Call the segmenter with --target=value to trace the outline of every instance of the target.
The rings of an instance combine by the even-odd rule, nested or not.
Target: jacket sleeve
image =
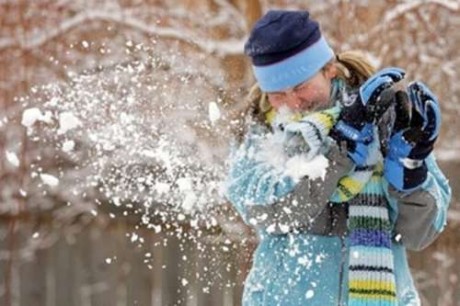
[[[247,210],[248,206],[255,205],[269,205],[288,194],[294,187],[294,182],[289,176],[283,176],[280,170],[266,163],[260,161],[255,157],[258,153],[259,149],[257,136],[249,135],[244,142],[232,155],[225,188],[225,195],[239,213],[245,222],[249,225],[249,220]]]
[[[305,227],[312,223],[323,210],[336,187],[339,179],[351,170],[352,162],[347,156],[345,150],[341,150],[335,143],[331,142],[330,147],[325,156],[330,162],[324,177],[324,181],[320,178],[313,180],[307,177],[302,178],[297,184],[288,176],[284,176],[269,165],[255,161],[251,156],[251,150],[255,148],[250,146],[245,150],[246,154],[236,158],[230,170],[229,181],[227,189],[227,196],[242,216],[246,223],[261,228],[266,228],[267,232],[275,234],[284,233],[298,228]]]
[[[424,183],[417,189],[409,193],[399,191],[389,185],[388,190],[388,194],[394,215],[394,219],[396,240],[403,244],[407,248],[411,250],[421,250],[433,242],[443,230],[447,221],[447,212],[451,199],[451,189],[447,180],[439,168],[432,153],[426,160],[428,171],[428,176]]]

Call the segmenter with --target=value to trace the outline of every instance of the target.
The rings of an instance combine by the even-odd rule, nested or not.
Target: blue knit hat
[[[245,45],[245,54],[251,57],[255,76],[261,89],[265,92],[281,91],[299,84],[311,78],[334,57],[334,53],[320,32],[319,24],[310,18],[308,11],[287,11],[271,10],[256,22]]]

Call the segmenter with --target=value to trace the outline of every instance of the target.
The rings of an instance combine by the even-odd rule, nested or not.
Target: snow
[[[297,155],[287,160],[286,165],[285,175],[292,177],[294,181],[298,181],[302,178],[306,176],[313,180],[320,178],[324,180],[325,176],[329,163],[328,159],[323,155],[318,155],[314,157],[310,160],[308,160],[302,155]]]
[[[9,163],[15,167],[19,167],[20,163],[20,161],[15,152],[6,151],[6,158]]]
[[[208,54],[241,54],[244,38],[211,40],[208,36],[197,35],[193,27],[183,29],[176,27],[176,21],[153,24],[136,17],[134,7],[124,11],[102,11],[102,6],[97,9],[89,9],[82,13],[75,10],[52,29],[46,29],[47,23],[32,33],[20,32],[20,37],[0,38],[0,47],[18,46],[57,64],[51,73],[69,75],[72,85],[65,84],[63,92],[57,91],[42,104],[42,93],[36,90],[22,115],[21,125],[37,133],[29,139],[34,142],[25,156],[20,146],[9,149],[6,153],[6,159],[12,166],[25,168],[29,161],[34,161],[36,146],[44,149],[39,153],[43,159],[28,174],[41,180],[29,180],[36,184],[60,187],[58,198],[71,202],[87,191],[100,191],[121,212],[125,207],[136,208],[142,218],[142,225],[156,233],[170,230],[165,205],[173,209],[177,221],[190,220],[189,212],[223,202],[222,196],[214,198],[215,186],[225,173],[214,153],[222,148],[219,144],[203,142],[202,134],[209,134],[209,139],[218,140],[223,130],[218,130],[226,119],[226,104],[214,96],[203,96],[192,89],[202,87],[195,84],[185,86],[184,78],[177,83],[172,76],[179,64],[173,61],[165,74],[171,78],[163,83],[153,79],[148,86],[138,81],[143,68],[134,66],[116,66],[113,83],[108,83],[109,77],[103,74],[83,77],[68,70],[58,52],[51,58],[46,54],[49,43],[59,42],[60,36],[72,35],[70,39],[84,55],[84,64],[89,66],[92,60],[105,69],[103,62],[91,56],[100,52],[106,56],[111,49],[107,46],[102,47],[92,38],[82,41],[77,39],[80,24],[114,23],[116,29],[128,28],[132,39],[137,40],[141,37],[176,40],[190,44]],[[391,43],[386,51],[379,48],[380,29],[391,31],[401,28],[398,20],[418,5],[425,5],[414,17],[424,19],[433,3],[458,11],[459,1],[401,1],[390,5],[376,27],[379,32],[369,40],[375,53],[371,61],[378,66],[383,62],[402,62],[392,57],[392,53],[409,54],[401,43],[401,51],[394,52]],[[309,162],[298,155],[288,160],[280,148],[278,134],[272,140],[275,148],[266,151],[265,159],[286,175],[298,180],[305,176],[322,179],[329,164],[322,155]],[[456,61],[445,56],[436,49],[429,49],[429,53],[412,57],[417,60],[427,59],[428,70],[441,56],[448,62],[441,68],[452,78]],[[241,14],[233,3],[218,0],[229,9],[212,17],[212,23],[223,22],[230,11]],[[48,164],[58,165],[61,157],[77,165],[74,169],[47,169]],[[193,229],[218,222],[194,216],[191,222]],[[19,188],[11,189],[25,198],[29,193],[30,200],[35,201],[36,191],[24,185],[28,192]],[[304,264],[324,263],[324,257],[319,255],[300,260]],[[418,45],[424,41],[423,32],[409,38],[410,44]],[[313,299],[315,292],[307,287],[303,292],[307,299]],[[445,10],[441,8],[434,17],[442,24]],[[437,24],[428,22],[425,27],[435,33],[439,28]],[[432,40],[449,54],[449,48],[442,45],[442,38]],[[455,149],[442,155],[450,159],[458,155]],[[126,44],[132,51],[139,46],[129,39]],[[136,91],[136,85],[153,88],[151,91]],[[440,78],[433,72],[433,78],[427,81],[436,85]],[[459,214],[449,213],[449,219],[460,220]],[[136,242],[141,240],[135,233],[127,237]],[[232,15],[238,24],[244,23],[244,18]],[[353,37],[345,48],[362,45],[353,42]],[[161,69],[154,67],[152,75],[161,74]],[[188,279],[175,279],[186,287]],[[94,209],[83,209],[96,216],[98,211]],[[186,75],[196,75],[181,66]],[[246,233],[240,230],[237,236],[246,238]],[[222,251],[231,251],[231,246],[222,246]],[[156,211],[156,203],[161,203],[160,212]],[[287,225],[281,225],[281,230],[288,231]],[[403,41],[392,36],[389,41]],[[25,161],[20,161],[14,150],[19,154]],[[110,264],[114,259],[107,258],[105,263]],[[50,69],[47,65],[41,65],[43,70]],[[157,19],[146,12],[150,20]],[[77,209],[77,204],[65,209]],[[209,287],[204,287],[203,292],[210,292]],[[220,78],[211,73],[212,80]],[[115,214],[109,213],[110,218],[117,218]],[[44,155],[49,151],[52,159]],[[449,108],[448,100],[443,106]],[[217,132],[204,128],[209,126]],[[2,129],[8,126],[0,123]],[[38,231],[32,237],[39,237]],[[80,185],[75,178],[83,181]],[[127,36],[121,39],[122,45]],[[316,288],[313,282],[310,288]]]
[[[62,150],[65,152],[71,152],[75,147],[75,142],[72,140],[66,140],[63,144],[62,146]]]
[[[312,265],[312,262],[310,258],[306,255],[303,256],[298,258],[298,263],[308,269],[310,269]]]
[[[44,184],[48,185],[53,187],[58,185],[59,184],[59,180],[58,178],[54,176],[49,174],[44,173],[39,175]]]
[[[51,112],[46,112],[44,115],[39,108],[34,107],[24,110],[22,117],[21,124],[26,127],[30,128],[38,121],[42,121],[47,123],[51,123],[52,122],[51,117]]]
[[[132,242],[134,242],[138,240],[139,238],[139,237],[136,233],[132,233],[130,240]]]
[[[187,177],[188,178],[183,177],[185,178],[181,178],[177,179],[176,183],[178,186],[180,191],[186,192],[191,190],[193,189],[192,184],[191,178]]]
[[[154,225],[152,226],[153,228],[155,233],[159,233],[163,230],[162,229],[161,225]]]
[[[182,203],[182,206],[185,211],[190,211],[197,202],[198,198],[194,192],[192,191],[187,193],[186,194],[184,200]]]
[[[221,113],[219,108],[216,102],[210,102],[208,106],[209,120],[212,122],[210,123],[214,123],[221,118]]]
[[[59,115],[59,128],[57,132],[59,134],[64,134],[68,131],[76,128],[82,125],[81,121],[72,113],[70,112],[64,112]]]

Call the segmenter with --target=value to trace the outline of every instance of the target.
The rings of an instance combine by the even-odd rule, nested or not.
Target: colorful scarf
[[[348,202],[349,206],[348,227],[350,245],[349,250],[349,274],[348,278],[349,296],[347,306],[368,306],[372,305],[387,306],[397,305],[396,285],[394,271],[394,261],[391,246],[391,227],[389,218],[388,205],[384,192],[382,181],[383,169],[377,130],[375,127],[374,140],[370,145],[370,153],[365,167],[357,167],[346,176],[340,179],[336,190],[330,199],[332,203]],[[295,122],[300,117],[302,121],[306,121],[316,126],[316,130],[321,132],[321,139],[326,138],[337,119],[337,109],[334,107],[330,109],[308,114],[304,117],[296,115]],[[339,100],[344,90],[343,84],[335,82],[332,97]],[[268,122],[274,116],[266,116]]]

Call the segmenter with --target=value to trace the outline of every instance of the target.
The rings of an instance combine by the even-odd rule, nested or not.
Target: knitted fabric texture
[[[394,261],[391,248],[391,226],[389,218],[388,203],[385,197],[382,181],[383,168],[376,126],[374,133],[375,137],[373,142],[370,146],[370,153],[365,167],[357,167],[350,173],[339,180],[337,188],[329,200],[334,203],[348,202],[349,206],[348,228],[350,244],[349,253],[349,296],[347,306],[368,306],[373,305],[386,306],[397,305],[396,283],[394,273]],[[312,130],[318,131],[318,135],[311,136],[318,139],[324,139],[328,134],[337,120],[337,106],[330,109],[308,114],[300,120],[316,127]]]
[[[261,89],[265,92],[272,92],[281,91],[299,84],[311,78],[325,66],[328,62],[334,58],[334,53],[321,33],[319,23],[312,19],[308,11],[298,11],[270,10],[256,22],[245,45],[244,52],[251,58],[253,71]]]

